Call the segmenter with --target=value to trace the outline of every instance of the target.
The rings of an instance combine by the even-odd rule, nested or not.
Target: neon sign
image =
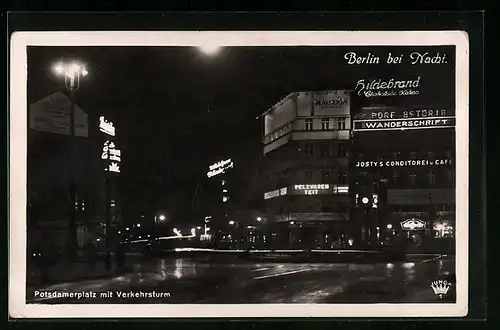
[[[120,149],[116,149],[115,143],[111,141],[106,141],[104,144],[101,156],[101,159],[110,161],[110,163],[106,166],[105,171],[120,173],[120,169],[119,164],[121,161],[121,151]]]
[[[210,178],[224,173],[229,169],[234,167],[234,164],[231,159],[227,159],[213,164],[209,166],[209,171],[207,174],[208,178]]]
[[[392,130],[405,130],[418,129],[441,128],[451,128],[455,127],[455,117],[428,117],[425,119],[391,119],[369,120],[353,120],[353,131],[369,131]]]
[[[112,122],[107,122],[103,116],[100,117],[99,127],[100,131],[108,135],[115,136],[115,128]]]
[[[403,230],[422,230],[425,228],[426,224],[425,222],[419,219],[413,218],[401,222],[401,226]]]
[[[264,199],[269,199],[285,195],[287,195],[288,191],[288,188],[286,187],[284,188],[278,189],[273,191],[267,192],[264,195]]]
[[[372,168],[377,167],[375,168],[386,167],[399,167],[422,166],[432,166],[451,165],[453,160],[447,159],[436,159],[434,160],[405,160],[383,161],[362,161],[356,163],[355,167],[360,168]]]

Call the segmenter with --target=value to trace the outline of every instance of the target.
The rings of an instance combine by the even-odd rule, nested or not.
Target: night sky
[[[65,87],[64,83],[51,71],[51,65],[60,59],[80,61],[86,65],[90,75],[83,78],[75,102],[89,114],[89,121],[96,120],[99,115],[104,115],[114,121],[123,151],[122,177],[127,183],[125,190],[130,200],[147,198],[147,193],[159,189],[169,196],[175,195],[181,205],[188,205],[194,188],[205,174],[208,165],[225,157],[232,157],[242,176],[248,176],[255,168],[257,160],[262,152],[262,122],[257,117],[290,92],[343,89],[353,89],[357,80],[375,78],[415,79],[416,74],[421,76],[420,96],[374,100],[369,102],[388,103],[408,102],[415,105],[454,107],[454,49],[450,47],[424,48],[416,47],[226,47],[214,56],[207,56],[194,47],[30,47],[28,51],[28,105]],[[404,64],[396,65],[383,64],[388,52],[408,54],[420,50],[447,53],[449,64],[431,65],[411,65],[408,60]],[[348,51],[380,55],[382,65],[349,65],[343,56]]]

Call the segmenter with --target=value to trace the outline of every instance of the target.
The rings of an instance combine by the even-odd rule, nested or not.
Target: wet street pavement
[[[47,287],[27,287],[27,302],[48,304],[73,303],[98,304],[149,303],[179,304],[184,303],[205,303],[209,304],[226,303],[373,303],[405,302],[410,303],[441,302],[453,302],[455,298],[454,289],[441,299],[434,294],[430,286],[430,282],[454,272],[454,259],[449,257],[428,256],[411,261],[394,263],[361,264],[331,263],[265,263],[236,260],[229,262],[209,262],[185,258],[177,258],[173,257],[145,260],[134,264],[135,272],[110,278],[52,285]],[[64,296],[72,293],[73,297]]]

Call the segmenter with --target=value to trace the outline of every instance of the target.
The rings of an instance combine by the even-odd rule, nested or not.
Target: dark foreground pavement
[[[430,286],[430,282],[454,273],[455,263],[452,257],[429,256],[411,261],[392,263],[357,264],[349,263],[272,263],[249,261],[236,261],[229,263],[206,262],[185,258],[162,258],[143,261],[134,265],[133,272],[102,279],[59,284],[45,287],[27,287],[27,302],[48,304],[73,303],[98,304],[143,303],[162,303],[166,304],[197,303],[215,304],[220,303],[381,303],[400,302],[404,303],[455,302],[455,292],[453,287],[442,299],[436,296]]]

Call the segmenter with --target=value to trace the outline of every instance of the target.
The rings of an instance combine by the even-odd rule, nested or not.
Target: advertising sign
[[[353,127],[353,131],[400,130],[420,129],[439,128],[448,128],[455,127],[455,115],[454,111],[446,109],[397,109],[374,107],[366,107],[354,116]]]
[[[313,195],[334,194],[348,194],[349,190],[347,185],[318,184],[300,184],[296,185],[290,186],[290,190],[289,194],[296,195]]]
[[[421,230],[425,229],[426,223],[423,221],[419,219],[415,218],[411,218],[401,222],[401,228],[404,230]]]
[[[111,136],[115,136],[115,128],[112,122],[109,122],[105,120],[104,116],[101,116],[99,122],[99,127],[100,131],[106,134]]]
[[[324,92],[312,92],[313,97],[312,98],[314,115],[350,115],[350,96],[348,91],[328,91]]]
[[[376,161],[358,161],[355,165],[355,167],[360,168],[372,168],[393,167],[410,167],[429,166],[433,166],[452,165],[452,159],[435,159],[431,160],[427,159],[412,159],[410,160],[398,160]]]
[[[34,130],[64,135],[70,135],[71,118],[70,113],[71,103],[70,99],[61,92],[56,92],[30,105],[30,110],[29,127]],[[74,105],[74,120],[75,124],[74,131],[74,136],[88,137],[88,115],[80,108],[76,105]]]
[[[326,212],[321,213],[293,213],[282,215],[277,216],[276,221],[277,222],[300,221],[340,221],[349,219],[349,213]]]
[[[102,151],[101,159],[109,161],[105,167],[105,171],[120,173],[120,169],[119,165],[121,161],[121,150],[117,149],[114,142],[110,141],[106,141],[104,144]]]
[[[225,173],[227,169],[234,168],[234,164],[231,159],[227,159],[227,160],[220,161],[209,166],[209,172],[207,172],[208,179],[209,178]]]
[[[279,189],[273,191],[267,192],[264,195],[264,199],[269,199],[285,195],[287,195],[288,189],[287,187]]]
[[[408,119],[392,119],[370,120],[357,120],[353,121],[353,129],[354,131],[399,130],[424,129],[433,128],[450,128],[455,127],[455,118],[445,117],[435,117],[429,118],[422,119],[418,118]]]

